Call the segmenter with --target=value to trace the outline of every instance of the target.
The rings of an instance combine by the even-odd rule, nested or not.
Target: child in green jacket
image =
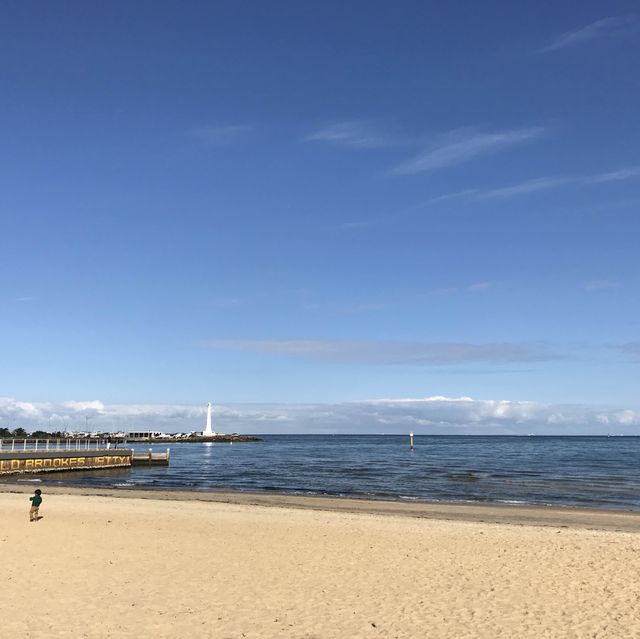
[[[39,514],[39,508],[42,502],[41,490],[36,488],[34,496],[29,498],[31,502],[30,515],[30,522],[38,521],[39,519],[38,512]]]

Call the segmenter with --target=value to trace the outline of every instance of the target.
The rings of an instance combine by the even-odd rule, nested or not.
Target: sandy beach
[[[70,489],[45,490],[40,522],[28,523],[28,498],[33,486],[0,487],[0,558],[4,574],[0,613],[6,636],[39,637],[204,637],[237,638],[295,637],[304,638],[409,637],[640,637],[640,600],[636,583],[640,568],[640,516],[634,513],[445,505],[393,504],[269,496],[171,493],[146,494]]]

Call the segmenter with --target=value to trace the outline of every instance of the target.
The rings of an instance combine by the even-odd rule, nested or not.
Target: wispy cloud
[[[423,207],[443,203],[454,200],[465,199],[471,199],[480,192],[480,189],[472,188],[436,196],[422,202],[418,207]]]
[[[451,132],[442,138],[439,142],[412,159],[398,166],[391,171],[391,175],[413,175],[460,164],[474,159],[480,156],[491,154],[534,139],[540,137],[545,131],[541,126],[528,128],[489,132],[480,132],[468,129]]]
[[[630,342],[620,345],[616,347],[623,353],[630,357],[634,360],[640,362],[640,341]]]
[[[433,197],[423,202],[422,206],[429,206],[460,199],[473,200],[498,199],[505,199],[553,189],[571,185],[584,185],[584,186],[622,181],[630,179],[640,178],[640,166],[632,166],[605,173],[586,175],[562,176],[545,176],[531,179],[515,184],[487,189],[472,188]]]
[[[592,280],[585,283],[584,288],[586,290],[592,291],[599,290],[608,290],[621,288],[620,282],[614,280],[604,279],[600,279],[596,280]]]
[[[256,433],[406,433],[410,430],[420,433],[451,434],[524,434],[534,431],[538,434],[605,434],[610,432],[635,434],[640,422],[640,411],[621,408],[604,408],[581,405],[547,404],[533,401],[436,396],[378,399],[338,403],[276,404],[215,404],[214,409],[214,423],[217,431]],[[91,431],[129,431],[131,423],[145,423],[149,429],[171,432],[201,431],[204,427],[206,410],[204,404],[105,404],[100,401],[32,402],[0,397],[0,426],[12,427],[21,426],[30,431],[40,428],[84,431],[87,417]]]
[[[482,362],[501,363],[555,359],[554,355],[541,349],[518,343],[494,343],[480,344],[444,342],[440,343],[349,340],[211,340],[201,343],[206,348],[258,353],[265,353],[281,356],[298,357],[311,360],[352,364],[379,365],[430,365],[455,364],[465,362]]]
[[[407,141],[397,136],[386,132],[380,124],[370,120],[350,120],[330,123],[305,136],[302,141],[324,143],[339,147],[357,149],[372,149],[403,145]]]
[[[467,290],[472,291],[483,291],[492,288],[492,283],[488,281],[481,281],[471,284],[468,288],[467,286]]]
[[[479,281],[469,285],[460,287],[440,287],[433,290],[433,293],[440,294],[453,294],[469,292],[479,292],[486,291],[492,288],[493,286],[492,282],[486,281]]]
[[[208,146],[225,146],[243,140],[252,130],[251,125],[241,125],[227,125],[221,126],[207,125],[196,128],[190,131],[191,136],[197,140],[202,144]]]
[[[590,24],[564,33],[559,36],[548,45],[539,50],[542,53],[551,52],[557,50],[582,44],[588,41],[605,37],[613,37],[627,35],[636,29],[638,22],[636,14],[607,17],[596,21]]]
[[[550,177],[541,177],[506,186],[487,189],[477,189],[479,188],[466,189],[433,197],[422,202],[421,207],[427,207],[457,200],[462,200],[479,201],[489,199],[506,199],[519,196],[552,189],[575,182],[576,178]]]
[[[592,177],[592,181],[597,183],[600,182],[613,182],[636,178],[640,177],[640,166],[632,166],[601,174]]]
[[[380,223],[380,219],[374,219],[368,220],[346,222],[340,223],[333,227],[336,231],[351,231],[370,227]]]
[[[483,191],[477,190],[471,195],[477,199],[492,198],[507,198],[557,188],[568,185],[580,184],[585,185],[621,181],[640,177],[640,167],[634,166],[620,169],[610,172],[579,176],[547,176],[533,179],[509,186],[496,188]]]
[[[244,305],[249,301],[247,298],[235,297],[215,297],[207,300],[208,304],[215,308],[222,309],[227,309],[236,308],[240,306]]]
[[[356,301],[347,304],[341,303],[332,303],[328,302],[320,303],[309,303],[304,305],[304,309],[315,313],[319,311],[336,315],[351,315],[383,311],[389,308],[390,304],[382,302],[361,302]]]
[[[542,177],[529,180],[513,185],[476,192],[474,196],[476,199],[507,198],[557,188],[576,181],[574,178],[554,177]]]

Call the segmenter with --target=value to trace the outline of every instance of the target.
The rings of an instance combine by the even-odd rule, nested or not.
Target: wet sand
[[[0,557],[4,574],[0,613],[6,636],[43,637],[297,637],[304,638],[399,637],[640,637],[640,606],[636,583],[640,568],[640,514],[634,513],[569,509],[385,502],[260,494],[49,488],[44,484],[43,520],[33,524],[28,521],[28,498],[36,485],[1,484],[0,489]]]
[[[426,519],[559,527],[583,528],[601,530],[640,532],[640,512],[597,509],[489,504],[371,500],[315,496],[305,496],[271,493],[164,490],[146,490],[79,487],[49,487],[45,484],[24,482],[2,482],[0,486],[0,492],[10,492],[31,493],[37,487],[44,488],[48,494],[99,496],[180,501],[197,501],[284,508],[397,516]]]

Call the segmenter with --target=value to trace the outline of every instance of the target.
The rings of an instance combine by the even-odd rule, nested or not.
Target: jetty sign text
[[[104,455],[100,456],[57,457],[14,459],[8,459],[0,460],[0,472],[32,472],[56,470],[70,470],[88,468],[122,466],[131,466],[131,457],[127,455]]]

